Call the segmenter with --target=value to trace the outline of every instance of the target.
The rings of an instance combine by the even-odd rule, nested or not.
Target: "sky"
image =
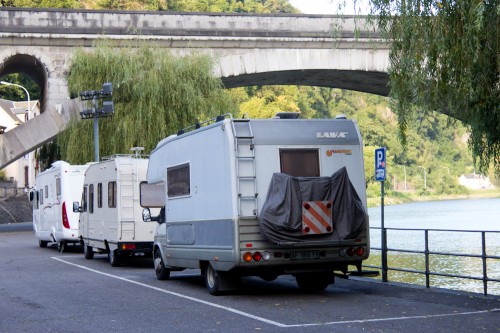
[[[342,10],[341,14],[347,15],[354,14],[353,1],[345,0],[289,0],[290,4],[299,9],[306,14],[321,14],[325,15],[334,14],[338,14],[338,3],[345,4],[345,8]],[[358,0],[358,7],[366,9],[360,14],[368,14],[367,7],[368,0]]]

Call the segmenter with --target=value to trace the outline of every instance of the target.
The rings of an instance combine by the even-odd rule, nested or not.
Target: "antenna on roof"
[[[146,148],[142,147],[133,147],[129,149],[131,150],[135,153],[135,157],[138,158],[140,154],[140,152],[144,150]]]

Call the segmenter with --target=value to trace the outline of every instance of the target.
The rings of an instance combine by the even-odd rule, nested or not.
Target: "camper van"
[[[33,205],[33,227],[40,247],[47,247],[48,243],[57,243],[58,251],[63,252],[67,243],[79,244],[79,233],[78,228],[79,214],[73,212],[71,206],[72,202],[80,198],[83,185],[85,171],[86,171],[89,165],[71,165],[64,161],[57,161],[52,164],[50,168],[38,174],[35,181],[35,187],[29,191],[29,198]]]
[[[230,115],[224,115],[180,131],[160,141],[150,155],[146,182],[141,185],[141,202],[144,220],[157,222],[154,244],[154,266],[158,280],[169,279],[170,272],[191,268],[201,269],[209,293],[216,295],[221,291],[234,288],[242,276],[257,276],[269,281],[285,274],[294,275],[299,288],[310,291],[321,291],[334,281],[334,275],[348,277],[350,264],[357,268],[356,274],[362,274],[361,264],[369,255],[369,224],[367,211],[362,139],[356,121],[343,118],[333,119],[295,119],[290,113],[280,113],[273,119],[235,119]],[[148,210],[153,207],[160,208],[160,213],[157,217]]]
[[[80,212],[79,234],[86,259],[92,259],[95,253],[107,253],[111,266],[119,266],[123,258],[146,255],[151,256],[152,252],[155,226],[150,223],[143,222],[141,215],[142,208],[139,203],[139,183],[146,179],[146,175],[148,160],[137,156],[117,155],[96,163],[91,164],[85,174],[81,203],[73,202],[73,211]]]

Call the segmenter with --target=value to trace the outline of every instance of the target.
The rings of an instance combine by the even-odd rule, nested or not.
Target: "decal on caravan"
[[[40,247],[47,247],[48,243],[52,242],[57,243],[59,252],[63,252],[66,244],[70,243],[74,244],[79,243],[78,223],[79,219],[79,214],[73,212],[71,206],[72,202],[80,198],[83,185],[85,171],[86,171],[89,165],[72,165],[63,161],[53,162],[52,167],[36,175],[35,186],[29,193],[29,198],[33,205],[33,227]]]
[[[290,119],[290,114],[284,112],[275,119],[234,119],[228,114],[181,131],[160,141],[150,156],[146,183],[141,185],[141,202],[144,220],[158,221],[154,243],[154,263],[157,279],[169,279],[170,272],[190,268],[200,268],[208,290],[212,295],[231,288],[244,276],[258,276],[268,281],[276,279],[279,275],[292,274],[301,289],[313,291],[323,290],[334,281],[334,276],[347,277],[351,274],[374,274],[361,271],[362,263],[369,255],[369,224],[367,211],[362,139],[356,122],[348,119]],[[160,216],[151,216],[150,207],[161,208]],[[349,271],[350,264],[357,269],[353,272]]]

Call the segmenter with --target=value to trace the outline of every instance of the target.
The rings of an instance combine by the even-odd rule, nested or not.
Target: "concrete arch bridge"
[[[104,38],[120,41],[148,40],[182,54],[194,50],[208,53],[216,57],[217,61],[213,72],[220,76],[226,88],[256,85],[285,84],[332,87],[384,95],[388,95],[388,44],[379,38],[375,30],[366,26],[365,20],[348,17],[313,15],[261,15],[206,13],[136,12],[125,11],[54,10],[3,8],[0,12],[0,76],[11,73],[22,72],[30,76],[41,89],[41,115],[0,136],[0,169],[22,156],[49,141],[64,129],[70,118],[80,112],[77,100],[70,100],[66,78],[70,67],[72,54],[79,47],[90,48],[97,39]],[[359,36],[355,39],[355,26],[361,29]]]

